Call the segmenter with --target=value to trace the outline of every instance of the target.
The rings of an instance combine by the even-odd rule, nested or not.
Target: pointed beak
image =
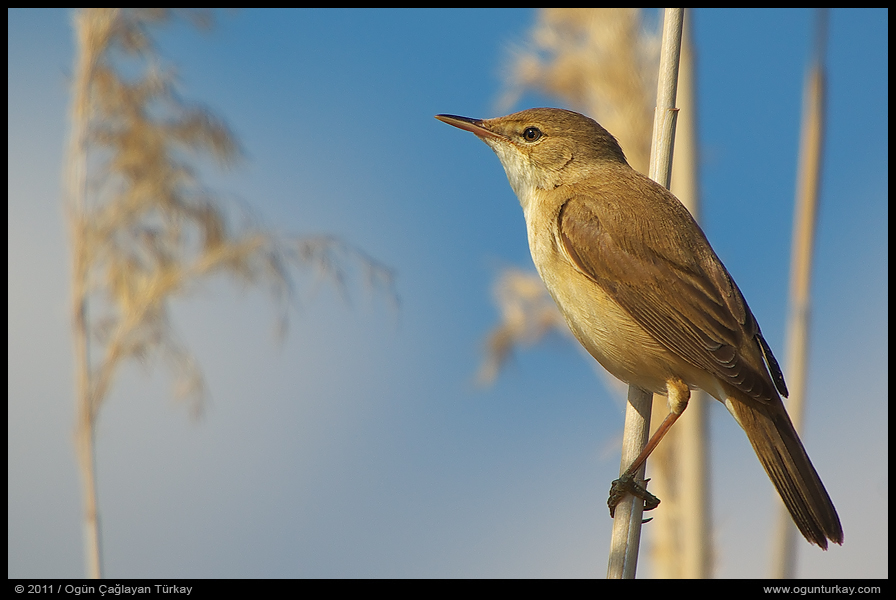
[[[491,138],[506,142],[510,140],[505,136],[490,130],[485,126],[485,121],[483,120],[453,115],[440,114],[435,116],[436,119],[463,130],[471,132],[483,139],[487,138]]]

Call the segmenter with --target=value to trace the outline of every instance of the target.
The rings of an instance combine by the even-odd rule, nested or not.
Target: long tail
[[[823,484],[809,458],[780,399],[776,397],[777,405],[760,404],[754,401],[731,398],[726,404],[745,431],[759,459],[779,493],[799,530],[808,541],[827,550],[828,540],[842,545],[843,531],[836,510]]]

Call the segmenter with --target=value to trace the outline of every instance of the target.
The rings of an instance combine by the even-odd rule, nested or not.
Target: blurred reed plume
[[[595,118],[618,139],[632,167],[647,175],[651,149],[661,40],[660,22],[653,22],[638,8],[558,8],[539,10],[538,19],[525,46],[514,51],[514,59],[507,75],[507,91],[500,102],[504,113],[528,90],[559,99],[566,106]],[[694,392],[686,418],[668,436],[651,456],[652,489],[663,499],[663,509],[654,517],[651,553],[654,577],[709,577],[712,567],[709,528],[709,505],[705,482],[707,476],[705,411],[707,403],[701,392]],[[515,348],[533,346],[553,328],[571,339],[571,333],[536,272],[513,270],[499,274],[493,287],[501,320],[490,332],[479,380],[492,382]],[[696,144],[689,24],[685,17],[679,92],[679,116],[672,190],[697,217]],[[622,384],[589,359],[601,375],[610,390],[624,390]],[[667,412],[665,397],[656,397],[657,415]]]
[[[646,173],[650,152],[660,41],[658,28],[646,26],[643,13],[635,8],[546,8],[539,10],[538,20],[530,35],[529,43],[515,52],[515,60],[507,75],[508,90],[501,101],[505,108],[514,104],[525,90],[535,90],[562,100],[571,108],[596,118],[621,144],[632,167]]]
[[[631,8],[539,8],[538,20],[531,32],[527,44],[513,51],[513,62],[507,70],[507,90],[500,101],[502,112],[508,112],[526,90],[537,91],[561,100],[571,108],[595,118],[618,139],[632,167],[646,174],[650,155],[660,38],[660,31],[649,29],[640,10]],[[491,383],[515,348],[533,345],[553,328],[565,336],[572,335],[536,272],[509,271],[499,274],[493,289],[500,315],[500,322],[489,334],[479,381]]]
[[[65,207],[72,252],[72,304],[77,390],[76,448],[82,478],[87,575],[99,578],[102,573],[94,462],[94,434],[98,415],[121,365],[128,360],[165,359],[174,373],[178,396],[188,399],[193,414],[200,412],[205,388],[198,363],[178,339],[170,314],[170,301],[189,292],[212,276],[227,275],[242,283],[265,287],[280,305],[280,332],[285,332],[289,304],[297,293],[296,270],[312,270],[335,284],[342,292],[357,275],[368,285],[392,293],[392,272],[349,244],[328,236],[295,239],[265,230],[234,202],[227,202],[203,186],[198,173],[210,158],[221,167],[233,166],[241,157],[239,143],[224,122],[202,107],[182,100],[172,70],[161,64],[150,30],[177,17],[203,29],[212,24],[212,12],[195,9],[80,9],[72,16],[76,47],[72,80],[71,127],[65,177]]]
[[[499,276],[493,287],[496,304],[501,308],[502,324],[491,333],[487,342],[486,354],[478,376],[479,381],[486,383],[493,381],[515,346],[530,346],[536,344],[548,333],[553,330],[568,332],[564,319],[538,276],[526,271],[514,268],[506,268]]]

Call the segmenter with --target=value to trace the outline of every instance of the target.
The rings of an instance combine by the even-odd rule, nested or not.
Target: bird
[[[576,339],[614,377],[644,390],[667,396],[670,412],[641,454],[610,489],[610,512],[627,492],[642,498],[648,511],[660,502],[633,479],[635,473],[686,407],[692,389],[700,388],[724,404],[745,432],[759,460],[790,513],[797,528],[808,541],[826,550],[829,541],[842,545],[843,533],[839,516],[790,419],[783,402],[788,393],[783,374],[745,298],[689,211],[664,187],[630,167],[617,140],[595,120],[575,112],[557,108],[532,108],[501,117],[478,119],[447,114],[435,115],[438,120],[476,135],[495,152],[523,209],[532,259],[539,274]]]

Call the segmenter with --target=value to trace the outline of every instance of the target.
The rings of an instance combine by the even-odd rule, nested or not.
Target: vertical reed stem
[[[665,11],[657,97],[649,175],[654,180],[668,188],[670,182],[674,135],[677,112],[675,107],[683,17],[683,8],[667,8]],[[617,506],[612,535],[607,577],[631,579],[635,577],[639,547],[643,502],[634,498],[624,500]],[[646,444],[649,432],[652,394],[630,385],[629,392],[620,473],[624,472],[634,461]],[[645,467],[636,474],[636,479],[643,479]]]

